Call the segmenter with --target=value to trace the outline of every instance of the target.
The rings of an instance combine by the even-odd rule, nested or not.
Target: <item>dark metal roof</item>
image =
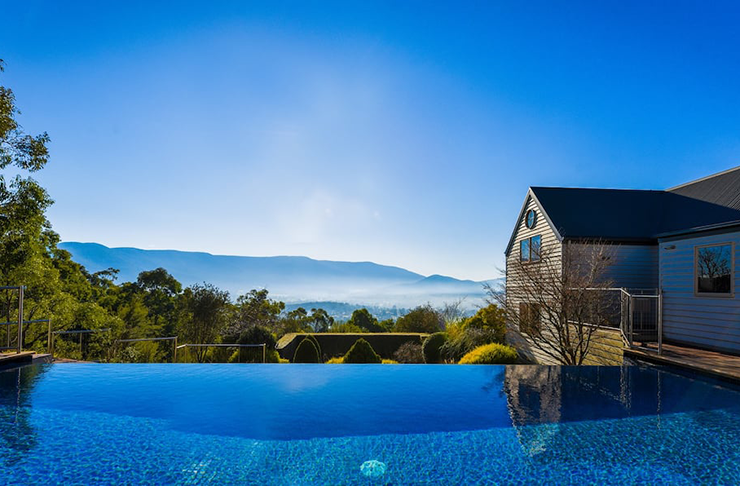
[[[740,220],[740,210],[666,191],[597,189],[532,187],[532,191],[556,229],[564,239],[599,239],[626,242],[654,242],[660,234]]]
[[[740,210],[740,166],[732,169],[716,174],[669,189],[667,190],[673,193]]]

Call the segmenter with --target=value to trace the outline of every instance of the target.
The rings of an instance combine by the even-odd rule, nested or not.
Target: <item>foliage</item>
[[[398,319],[394,327],[394,332],[428,333],[432,334],[441,331],[444,323],[442,315],[430,305],[426,305],[417,307]]]
[[[320,358],[319,353],[314,343],[314,341],[308,338],[304,338],[298,346],[293,357],[293,363],[320,363]]]
[[[274,350],[276,345],[276,340],[274,334],[266,327],[256,325],[250,327],[243,332],[236,341],[239,344],[265,344],[268,351],[269,350]]]
[[[367,333],[368,331],[356,325],[346,322],[348,323],[336,324],[330,328],[329,332],[334,333]]]
[[[515,349],[506,345],[496,343],[493,343],[478,347],[465,355],[459,362],[459,364],[509,364],[516,363],[517,359],[517,353]]]
[[[482,308],[472,317],[454,322],[448,325],[446,330],[447,338],[440,350],[443,359],[455,361],[479,346],[492,343],[504,343],[505,337],[505,315],[502,309],[495,304],[490,304],[486,307]]]
[[[228,292],[222,291],[210,284],[196,284],[186,289],[181,300],[181,307],[183,314],[183,320],[181,326],[181,336],[185,342],[197,344],[215,343],[218,339],[226,321],[226,312],[228,308],[229,298]],[[193,348],[192,352],[199,363],[203,363],[208,348]]]
[[[322,354],[322,350],[320,345],[316,337],[312,334],[308,334],[305,338],[311,340],[315,346],[320,360],[321,362]]]
[[[344,363],[344,357],[334,357],[325,362],[327,363],[325,364],[340,364]]]
[[[443,332],[439,332],[431,335],[424,340],[422,347],[424,362],[429,364],[438,363],[442,361],[441,347],[447,342],[447,334]]]
[[[347,322],[348,325],[352,325],[366,332],[385,332],[384,328],[379,323],[377,319],[365,308],[354,310],[351,317]]]
[[[421,344],[410,341],[400,346],[395,352],[393,356],[397,362],[407,364],[424,363],[424,357]]]
[[[500,343],[504,343],[506,330],[506,318],[504,310],[495,304],[492,303],[478,310],[474,316],[468,319],[466,324],[467,328],[473,328],[485,331],[489,334],[493,342]]]
[[[351,363],[355,364],[366,363],[381,363],[381,357],[377,354],[369,343],[369,342],[362,338],[359,338],[353,345],[345,355],[343,359],[343,363]]]
[[[384,364],[401,364],[397,361],[388,359],[382,359],[381,363]]]

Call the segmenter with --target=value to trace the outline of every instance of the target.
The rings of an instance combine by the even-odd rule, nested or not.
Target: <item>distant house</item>
[[[539,256],[538,248],[547,246],[555,256],[562,255],[563,245],[580,244],[597,240],[613,246],[613,258],[608,277],[615,287],[627,289],[651,289],[662,294],[662,317],[663,339],[668,342],[740,355],[740,299],[736,293],[736,262],[740,253],[740,167],[665,190],[631,190],[531,187],[527,193],[505,253],[507,259],[507,282],[516,280],[516,275],[508,275],[512,263],[515,259],[537,265]]]

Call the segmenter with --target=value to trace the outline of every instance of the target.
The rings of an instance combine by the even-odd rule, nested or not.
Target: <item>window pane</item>
[[[530,259],[533,261],[540,261],[541,236],[540,235],[531,238]]]
[[[527,240],[522,240],[520,244],[521,257],[521,261],[529,261],[530,257],[530,246],[528,238]]]
[[[697,273],[697,293],[723,293],[727,294],[731,293],[732,264],[731,251],[731,244],[708,247],[698,248],[696,257]]]

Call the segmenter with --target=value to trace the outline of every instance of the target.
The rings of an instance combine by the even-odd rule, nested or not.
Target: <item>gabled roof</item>
[[[559,239],[598,240],[627,243],[655,244],[659,236],[737,225],[740,220],[740,166],[733,169],[663,191],[659,190],[634,190],[545,187],[530,187],[517,221],[517,228],[529,199],[533,198]],[[516,227],[504,252],[508,255],[516,234]]]
[[[668,189],[668,191],[673,193],[740,210],[740,166],[732,169]]]
[[[599,239],[611,241],[642,243],[654,242],[660,234],[740,220],[740,211],[735,209],[665,191],[533,187],[532,190],[564,239]]]

